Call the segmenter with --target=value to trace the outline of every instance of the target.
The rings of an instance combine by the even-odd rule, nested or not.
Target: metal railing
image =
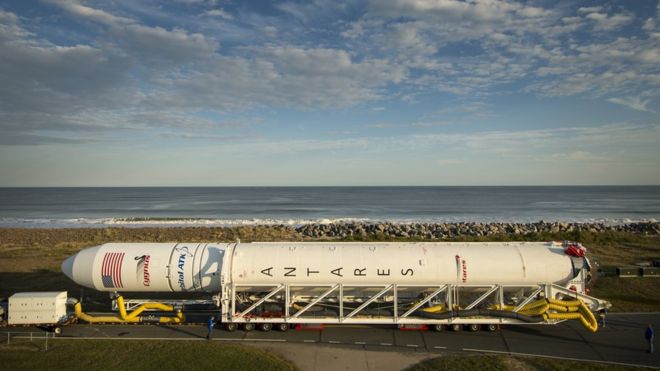
[[[7,346],[12,344],[12,339],[16,340],[19,339],[25,340],[29,339],[29,343],[34,343],[34,341],[40,340],[44,340],[44,351],[48,351],[48,339],[56,338],[55,337],[57,334],[43,331],[34,332],[36,331],[4,331],[0,332],[6,341]]]

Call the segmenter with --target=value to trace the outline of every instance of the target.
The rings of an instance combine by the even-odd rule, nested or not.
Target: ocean
[[[223,226],[275,224],[300,225],[311,223],[365,222],[379,222],[386,221],[398,223],[427,222],[524,222],[548,221],[622,223],[660,220],[660,186],[551,186],[545,187],[507,186],[503,187],[159,187],[115,188],[0,188],[0,227],[49,227],[160,226]]]

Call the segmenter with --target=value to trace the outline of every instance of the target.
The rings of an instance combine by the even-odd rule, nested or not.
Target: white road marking
[[[432,348],[439,349],[447,349],[447,347],[441,346],[435,346]]]
[[[317,341],[313,340],[303,340],[303,342],[308,343],[314,343]]]
[[[339,344],[342,342],[336,341],[329,341],[329,343],[334,344]]]
[[[380,343],[380,345],[387,346],[391,346],[394,344],[390,343]]]
[[[482,349],[466,348],[462,348],[463,351],[481,352],[488,353],[508,354],[511,352],[503,351],[490,350]]]
[[[414,348],[419,347],[419,345],[413,344],[408,344],[405,346],[410,347],[416,347]]]

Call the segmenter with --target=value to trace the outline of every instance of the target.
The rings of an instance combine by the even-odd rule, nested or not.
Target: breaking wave
[[[299,219],[287,218],[269,218],[235,219],[207,218],[174,218],[152,217],[130,217],[128,218],[0,218],[0,227],[25,228],[88,228],[121,227],[133,228],[146,227],[228,227],[251,226],[268,226],[281,225],[295,227],[313,224],[336,224],[359,223],[369,224],[382,223],[406,224],[421,223],[531,223],[540,222],[540,218],[527,219],[513,218],[466,217],[448,217],[413,219],[377,219],[348,217],[342,218],[303,218]],[[645,219],[631,219],[627,218],[619,219],[573,218],[556,219],[552,218],[541,218],[546,222],[587,223],[601,223],[607,225],[617,225],[644,222],[658,222],[654,218]]]

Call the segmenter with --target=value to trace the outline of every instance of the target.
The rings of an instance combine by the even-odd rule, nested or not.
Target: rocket
[[[330,242],[259,242],[255,243],[109,243],[84,249],[64,261],[62,267],[63,273],[80,285],[100,291],[117,292],[196,292],[219,293],[227,286],[237,286],[240,290],[249,291],[251,287],[277,284],[309,286],[335,284],[373,286],[388,284],[407,286],[448,284],[463,285],[517,285],[551,283],[566,286],[583,271],[589,269],[589,264],[585,257],[568,253],[567,244],[555,242],[485,242],[463,243],[454,242],[428,243],[399,242],[383,243],[362,242],[356,243]]]

